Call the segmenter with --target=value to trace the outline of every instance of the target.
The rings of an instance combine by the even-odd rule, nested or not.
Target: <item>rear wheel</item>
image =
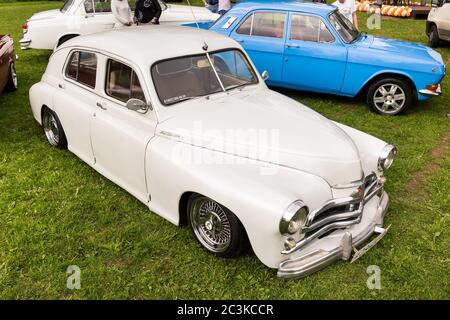
[[[229,210],[213,200],[207,197],[199,195],[192,195],[188,202],[188,217],[190,225],[194,235],[198,241],[206,250],[215,255],[226,258],[231,258],[239,256],[248,246],[248,240],[244,228],[236,216]]]
[[[429,34],[428,38],[428,42],[431,47],[436,47],[438,46],[440,41],[438,31],[436,25],[435,26],[434,24],[430,26]]]
[[[409,108],[413,101],[412,89],[409,83],[404,80],[396,78],[386,78],[376,81],[370,85],[367,95],[367,103],[372,110],[383,115],[395,115],[399,114],[408,108]]]
[[[62,126],[58,117],[55,112],[45,107],[42,112],[42,126],[46,137],[50,145],[57,148],[61,149],[65,149],[67,146],[67,140]]]
[[[5,87],[5,91],[10,92],[16,91],[18,86],[18,82],[17,75],[14,63],[11,63],[10,65],[8,77],[8,81]]]

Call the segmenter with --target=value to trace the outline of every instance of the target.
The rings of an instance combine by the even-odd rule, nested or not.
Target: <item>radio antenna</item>
[[[190,0],[187,0],[188,5],[190,9],[192,15],[194,19],[197,29],[201,30],[197,19],[193,9],[191,5]],[[204,43],[203,47],[201,48],[205,51],[209,50],[208,49],[208,45],[205,39],[202,34],[202,39]]]

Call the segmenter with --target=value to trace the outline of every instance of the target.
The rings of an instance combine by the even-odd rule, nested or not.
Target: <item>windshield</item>
[[[345,42],[349,43],[354,41],[358,38],[360,34],[359,32],[353,24],[343,15],[338,11],[336,9],[330,16],[330,21],[336,30],[338,32]]]
[[[60,10],[63,13],[65,13],[72,5],[74,1],[75,0],[65,0],[64,4],[63,5]]]
[[[154,64],[151,71],[156,90],[159,98],[162,104],[167,106],[175,104],[179,102],[230,90],[247,85],[258,83],[258,77],[246,58],[239,50],[233,49],[225,51],[171,59]]]

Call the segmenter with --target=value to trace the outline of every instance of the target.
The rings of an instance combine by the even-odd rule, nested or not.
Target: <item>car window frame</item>
[[[81,2],[81,6],[82,6],[84,11],[86,15],[97,15],[108,14],[112,14],[112,9],[111,7],[111,11],[107,12],[97,12],[95,8],[94,1],[94,0],[84,0]],[[85,3],[88,1],[90,1],[92,4],[93,12],[89,12],[89,14],[86,10]],[[109,0],[111,5],[112,0]]]
[[[239,36],[243,36],[251,38],[256,37],[256,38],[273,39],[278,39],[279,41],[288,39],[287,38],[287,23],[288,25],[290,11],[281,9],[279,10],[272,10],[259,9],[248,12],[241,20],[240,20],[238,24],[235,25],[233,31],[232,29],[232,34]],[[246,22],[249,17],[254,15],[256,13],[280,13],[285,14],[285,21],[284,26],[283,35],[281,38],[275,37],[263,36],[259,35],[243,34],[238,33],[237,30]],[[236,22],[232,23],[235,24]]]
[[[99,52],[87,49],[78,48],[74,48],[69,51],[69,52],[66,58],[66,60],[63,66],[62,72],[64,80],[76,85],[85,89],[87,89],[92,92],[96,92],[98,79],[99,75],[98,71],[99,69]],[[72,57],[75,52],[81,52],[81,51],[94,54],[96,57],[97,62],[96,69],[95,85],[92,87],[84,83],[78,81],[72,78],[68,77],[66,73],[68,65]]]
[[[328,25],[327,21],[320,15],[309,13],[298,11],[291,11],[289,15],[289,22],[287,38],[285,38],[289,41],[298,41],[311,43],[322,44],[332,45],[337,43],[336,38],[336,36],[334,35],[332,30],[337,31],[332,28],[332,27]],[[300,15],[313,17],[319,19],[319,20],[326,28],[330,34],[333,38],[332,42],[310,41],[303,40],[297,39],[291,39],[292,21],[292,16],[295,15]]]
[[[149,71],[152,84],[154,92],[156,93],[156,97],[159,102],[163,108],[170,108],[174,106],[178,106],[181,103],[189,101],[189,100],[184,101],[180,101],[176,103],[172,104],[166,104],[162,101],[157,89],[156,90],[155,81],[152,72],[153,67],[157,64],[168,61],[180,58],[186,58],[193,57],[208,53],[210,55],[231,50],[239,51],[246,60],[246,61],[251,68],[255,75],[256,79],[256,83],[250,84],[248,86],[257,86],[261,83],[260,79],[260,75],[258,71],[251,61],[248,56],[244,51],[237,47],[227,47],[229,48],[224,48],[217,50],[198,53],[181,56],[176,56],[155,61],[151,65]],[[209,96],[216,94],[227,93],[223,91],[218,92],[203,96],[199,96],[198,98]]]
[[[111,95],[107,93],[108,75],[108,64],[110,60],[112,60],[130,68],[134,74],[138,77],[139,82],[141,86],[142,91],[144,95],[144,102],[149,103],[148,100],[149,102],[147,95],[145,91],[145,86],[141,85],[146,83],[142,81],[142,79],[134,67],[132,67],[130,63],[125,62],[122,60],[117,59],[107,55],[105,55],[105,71],[103,84],[103,88],[102,92],[109,100],[113,100],[114,102],[123,106],[124,108],[126,105],[128,103],[118,99],[118,98]]]

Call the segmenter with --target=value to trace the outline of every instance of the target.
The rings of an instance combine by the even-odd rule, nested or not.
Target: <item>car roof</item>
[[[248,12],[249,11],[260,9],[273,10],[277,10],[300,11],[325,15],[336,9],[336,7],[329,4],[314,2],[310,1],[294,0],[283,0],[279,1],[273,0],[246,0],[240,2],[234,6],[232,10],[244,11]]]
[[[151,66],[154,62],[175,57],[200,54],[205,52],[203,49],[205,42],[208,46],[208,51],[214,51],[229,48],[241,48],[233,39],[211,31],[203,30],[192,27],[170,26],[146,26],[130,27],[76,37],[64,43],[59,49],[71,47],[79,47],[112,54],[125,58],[132,62]]]

